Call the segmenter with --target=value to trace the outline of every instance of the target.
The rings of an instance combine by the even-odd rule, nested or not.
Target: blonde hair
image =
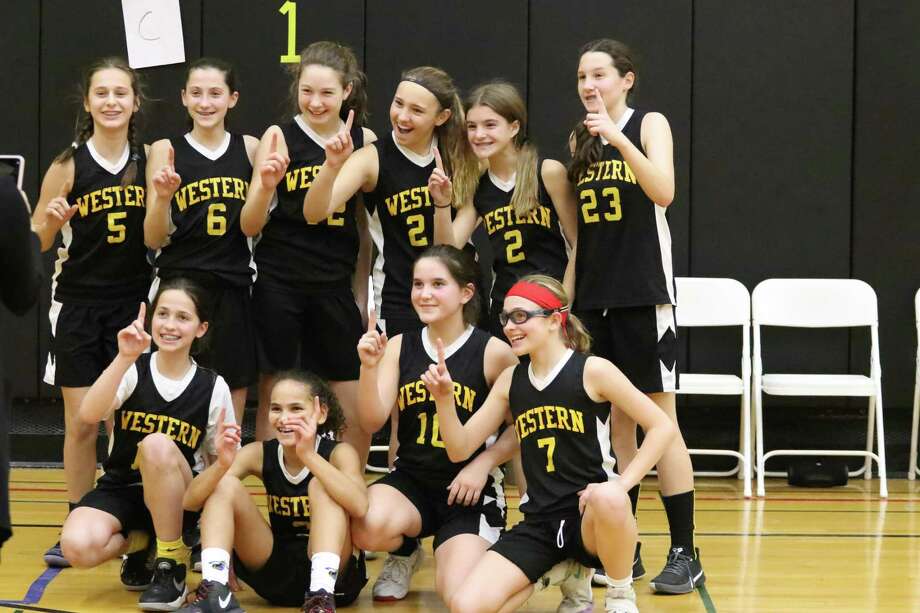
[[[580,353],[589,353],[591,346],[591,336],[577,316],[568,311],[567,315],[563,337],[566,346]],[[523,277],[521,281],[538,285],[550,291],[564,305],[569,305],[569,300],[567,294],[561,282],[550,276],[539,274],[532,274]]]
[[[469,96],[466,103],[466,113],[476,106],[485,106],[504,118],[509,124],[515,121],[519,122],[519,130],[512,143],[518,152],[515,171],[515,186],[510,203],[517,216],[525,216],[539,206],[538,154],[536,148],[529,141],[526,135],[527,123],[527,111],[524,101],[515,87],[510,83],[503,81],[493,81],[476,87]]]
[[[401,76],[401,80],[415,83],[423,87],[433,94],[442,110],[448,108],[451,112],[449,119],[443,124],[434,128],[438,139],[438,146],[445,164],[445,171],[451,178],[453,189],[452,205],[457,208],[471,202],[479,180],[480,173],[478,160],[470,149],[466,135],[465,116],[458,90],[449,74],[439,68],[428,66],[421,66],[404,71]]]

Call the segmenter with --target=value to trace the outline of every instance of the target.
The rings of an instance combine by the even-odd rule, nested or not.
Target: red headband
[[[561,316],[561,322],[564,335],[565,332],[568,314],[568,307],[562,304],[561,300],[551,291],[545,287],[539,284],[522,280],[517,282],[510,288],[506,294],[506,298],[512,296],[516,296],[524,298],[533,302],[544,309],[549,309],[560,312]]]

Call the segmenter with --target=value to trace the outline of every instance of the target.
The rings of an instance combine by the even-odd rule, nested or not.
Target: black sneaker
[[[650,586],[656,593],[675,594],[689,593],[705,582],[705,576],[699,558],[699,549],[695,549],[695,556],[689,556],[685,554],[683,548],[672,548],[668,556],[667,562],[661,573],[650,582]]]
[[[191,548],[190,562],[191,566],[193,572],[200,573],[202,569],[201,562],[201,554],[202,548],[200,543]]]
[[[632,569],[632,577],[634,581],[641,579],[646,573],[641,556],[641,542],[637,542],[635,550],[634,559]],[[592,578],[592,584],[596,586],[607,587],[607,578],[603,568],[597,568]]]
[[[60,541],[58,541],[45,552],[43,556],[44,561],[49,567],[62,568],[69,568],[71,565],[68,560],[64,557],[61,546]]]
[[[301,613],[335,613],[336,610],[334,596],[328,592],[322,589],[315,592],[307,592],[304,603],[301,609]]]
[[[200,538],[200,528],[197,520],[193,525],[184,531],[183,536],[184,543],[189,547],[191,552],[190,567],[193,572],[201,573],[201,552],[202,548]]]
[[[243,609],[227,585],[214,581],[205,580],[200,583],[196,591],[192,596],[192,603],[180,609],[177,613],[245,613]]]
[[[121,583],[128,591],[145,591],[150,585],[154,575],[153,566],[156,549],[156,539],[151,536],[148,546],[144,549],[125,555],[123,559],[120,574]]]
[[[187,593],[186,580],[186,564],[178,564],[173,560],[166,558],[157,558],[155,562],[153,581],[140,597],[138,604],[142,610],[163,611],[175,611],[181,607]]]

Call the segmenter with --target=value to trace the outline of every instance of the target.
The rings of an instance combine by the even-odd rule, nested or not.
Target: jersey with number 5
[[[515,367],[509,392],[509,407],[520,444],[522,463],[527,485],[527,492],[521,499],[520,509],[529,519],[557,519],[578,515],[579,493],[590,483],[605,482],[614,478],[610,436],[611,407],[609,402],[595,402],[585,393],[583,380],[585,364],[589,356],[569,350],[552,372],[543,381],[535,380],[528,362]]]
[[[175,153],[175,169],[182,181],[172,200],[170,207],[170,227],[167,241],[157,254],[156,267],[173,273],[185,271],[210,273],[229,285],[248,286],[254,281],[255,267],[252,258],[252,240],[244,235],[240,226],[240,215],[247,196],[252,170],[243,135],[226,133],[224,141],[217,149],[212,151],[193,139],[190,134],[170,140]]]
[[[149,287],[151,270],[146,258],[143,230],[146,203],[144,182],[146,158],[142,146],[138,153],[136,178],[127,186],[120,185],[130,162],[131,153],[127,143],[120,161],[113,166],[95,150],[90,140],[74,150],[74,181],[67,202],[78,207],[76,214],[61,228],[62,242],[57,254],[52,286],[54,300],[71,303],[96,304],[114,301],[140,301]]]

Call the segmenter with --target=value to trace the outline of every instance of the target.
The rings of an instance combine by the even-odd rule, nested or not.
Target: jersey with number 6
[[[576,288],[575,307],[579,309],[595,309],[664,304],[674,304],[674,288],[670,233],[664,208],[653,203],[640,186],[633,170],[626,162],[619,150],[605,143],[600,160],[591,165],[578,180],[575,189],[578,205],[578,236],[576,266]],[[622,133],[645,155],[641,139],[641,125],[646,112],[628,109],[620,121]]]
[[[589,355],[570,350],[543,382],[535,380],[529,363],[515,366],[509,393],[509,405],[520,444],[522,463],[527,485],[527,492],[521,499],[520,510],[530,519],[555,519],[577,516],[579,503],[578,493],[590,483],[601,483],[614,478],[610,436],[611,407],[609,402],[594,402],[586,393],[583,382],[585,365]]]
[[[144,182],[146,158],[142,146],[137,154],[137,175],[130,184],[122,186],[122,181],[130,161],[131,154],[127,143],[120,161],[112,165],[96,151],[90,139],[73,151],[74,178],[67,202],[78,207],[74,215],[61,229],[62,243],[57,253],[52,289],[54,299],[61,302],[95,304],[117,301],[140,301],[149,287],[151,270],[146,258],[143,230],[145,211],[145,191]]]
[[[374,190],[364,196],[371,219],[371,233],[379,252],[374,267],[374,293],[382,298],[381,317],[416,318],[410,299],[413,263],[419,254],[433,244],[433,225],[434,213],[433,202],[428,191],[428,180],[435,167],[433,156],[420,156],[398,145],[391,132],[373,144],[377,151],[379,166],[377,185]]]
[[[159,251],[156,258],[156,267],[173,273],[178,271],[209,272],[231,286],[248,286],[254,281],[255,265],[252,259],[252,240],[244,235],[240,226],[240,216],[248,191],[252,170],[243,135],[227,133],[223,142],[217,150],[211,151],[193,139],[190,134],[170,140],[175,153],[175,169],[182,182],[170,203],[170,230],[167,242]]]
[[[454,463],[449,459],[441,436],[435,403],[421,377],[431,364],[438,362],[434,343],[428,338],[428,327],[402,334],[399,361],[399,383],[397,399],[399,445],[395,468],[417,476],[428,482],[449,484],[457,474],[469,461]],[[470,326],[457,340],[445,349],[446,365],[453,381],[455,404],[459,420],[464,424],[486,400],[489,390],[484,373],[484,359],[486,346],[491,337],[488,333]]]

